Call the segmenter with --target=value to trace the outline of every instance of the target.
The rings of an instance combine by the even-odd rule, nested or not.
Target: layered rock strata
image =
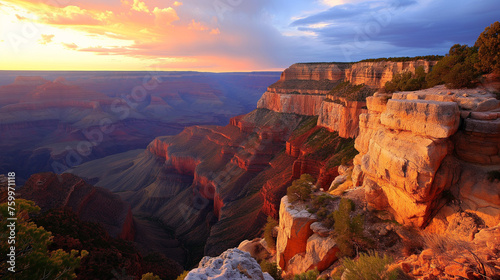
[[[494,99],[491,94],[480,90],[457,90],[452,92],[440,87],[431,89],[415,92],[396,93],[392,96],[378,95],[367,99],[368,113],[360,115],[360,134],[355,143],[355,147],[360,153],[355,159],[353,182],[364,185],[366,192],[366,199],[370,206],[376,209],[389,209],[401,223],[420,227],[425,226],[438,207],[444,202],[439,200],[446,189],[453,192],[466,203],[471,200],[471,195],[462,195],[474,184],[476,193],[482,193],[482,202],[470,207],[491,224],[496,225],[500,219],[500,205],[497,198],[499,194],[488,196],[498,183],[482,181],[476,183],[474,178],[486,173],[498,164],[500,128],[499,124],[500,101]],[[478,173],[475,177],[467,175],[467,167],[472,164]]]
[[[416,68],[423,67],[427,72],[437,62],[433,61],[418,60],[407,62],[363,62],[351,64],[347,63],[301,63],[295,64],[288,68],[282,73],[280,81],[270,86],[258,102],[257,108],[264,108],[278,112],[312,116],[319,116],[318,125],[340,133],[341,137],[348,138],[356,137],[358,133],[358,116],[362,113],[366,113],[364,102],[346,101],[341,104],[330,102],[325,99],[335,85],[342,81],[346,81],[356,85],[364,84],[373,88],[382,88],[386,82],[391,80],[395,74],[407,71],[415,72]]]

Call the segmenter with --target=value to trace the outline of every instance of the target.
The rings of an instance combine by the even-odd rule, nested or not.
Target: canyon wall
[[[483,90],[456,90],[450,91],[441,86],[435,88],[414,92],[395,93],[392,97],[387,95],[377,95],[367,99],[368,113],[360,115],[360,133],[355,143],[355,147],[360,153],[354,160],[355,166],[352,180],[358,185],[363,185],[365,189],[365,198],[370,206],[379,210],[389,210],[400,223],[424,228],[435,214],[446,202],[444,197],[452,193],[456,199],[461,201],[461,211],[468,210],[475,213],[490,227],[500,223],[499,182],[485,180],[488,172],[499,166],[500,102]],[[475,170],[475,176],[470,176],[470,169]]]
[[[376,88],[380,88],[384,86],[386,82],[391,81],[395,74],[407,71],[414,73],[416,68],[423,67],[427,73],[438,61],[416,60],[418,61],[396,62],[385,61],[377,62],[361,62],[355,63],[349,68],[345,70],[345,80],[357,85],[362,84]]]
[[[282,94],[269,91],[266,91],[257,104],[257,108],[263,108],[271,110],[277,112],[286,113],[290,113],[302,115],[313,116],[318,116],[321,112],[321,106],[326,95],[294,94]]]
[[[366,107],[366,102],[358,101],[345,101],[344,104],[340,104],[332,102],[322,102],[317,125],[329,129],[329,130],[338,132],[341,138],[355,138],[359,132],[359,116],[362,114],[367,112]]]
[[[344,138],[356,137],[358,133],[358,115],[364,112],[364,104],[360,102],[344,101],[343,105],[330,102],[325,97],[338,83],[346,81],[356,85],[363,84],[373,88],[382,88],[386,82],[391,80],[395,74],[407,71],[414,72],[416,68],[422,67],[427,71],[438,62],[434,61],[417,60],[418,61],[398,62],[383,61],[378,62],[340,63],[300,63],[292,65],[283,72],[279,81],[270,86],[258,102],[257,107],[279,112],[311,116],[319,116],[318,125],[339,133]]]

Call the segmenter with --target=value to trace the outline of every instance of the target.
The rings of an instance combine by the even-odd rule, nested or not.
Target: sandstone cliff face
[[[415,68],[422,67],[427,71],[438,62],[432,61],[419,60],[407,62],[363,62],[350,64],[346,63],[301,63],[292,65],[282,73],[280,81],[269,87],[258,102],[258,108],[263,108],[279,112],[313,116],[319,116],[318,125],[337,132],[344,138],[351,138],[358,135],[358,118],[360,114],[367,112],[363,109],[365,105],[361,102],[353,102],[347,101],[342,105],[324,101],[325,97],[336,84],[343,81],[347,81],[357,85],[363,83],[374,88],[382,88],[386,82],[391,80],[395,74],[406,71],[415,72]]]
[[[321,105],[321,111],[318,120],[318,126],[325,127],[332,131],[337,131],[342,138],[355,138],[359,132],[359,116],[367,111],[364,107],[366,106],[366,102],[350,101],[346,101],[345,105],[332,102],[323,102]]]
[[[500,208],[496,198],[491,199],[489,194],[497,183],[475,182],[476,178],[494,167],[497,162],[500,130],[497,124],[500,103],[493,100],[490,94],[476,90],[457,90],[447,93],[446,89],[438,87],[423,91],[394,94],[390,100],[388,96],[374,96],[367,99],[368,113],[360,115],[360,134],[355,143],[355,147],[360,153],[355,159],[353,181],[365,187],[367,201],[371,207],[378,209],[390,209],[400,223],[421,227],[425,226],[438,206],[445,203],[440,199],[444,190],[452,191],[464,202],[473,199],[464,194],[469,186],[475,186],[475,193],[482,193],[482,200],[473,206],[466,206],[485,220],[489,226],[496,225],[500,220]],[[467,165],[483,164],[474,168],[479,173],[474,176],[467,175]],[[488,110],[479,114],[478,108]]]
[[[354,84],[364,84],[372,87],[379,88],[383,87],[387,81],[391,81],[394,75],[405,71],[409,71],[414,73],[416,68],[423,66],[427,73],[431,67],[435,65],[438,61],[417,60],[419,61],[397,62],[391,62],[387,61],[377,62],[361,62],[353,64],[352,67],[345,70],[345,80],[349,81]]]
[[[321,110],[321,105],[324,99],[325,99],[325,95],[313,95],[291,94],[281,94],[269,91],[264,93],[264,94],[258,102],[257,104],[257,108],[263,108],[278,112],[285,113],[290,113],[302,115],[312,116],[316,116],[320,114]]]
[[[325,236],[318,231],[319,227],[313,225],[317,220],[316,216],[308,212],[305,208],[305,206],[298,203],[292,204],[288,202],[288,197],[284,196],[281,201],[280,207],[279,226],[276,248],[276,254],[277,264],[286,272],[292,274],[298,274],[313,269],[324,270],[334,263],[337,259],[336,254],[338,250],[334,239],[327,235]]]
[[[325,80],[342,80],[345,76],[345,69],[351,65],[347,63],[298,63],[294,64],[285,70],[281,75],[281,80],[314,80],[318,81]]]

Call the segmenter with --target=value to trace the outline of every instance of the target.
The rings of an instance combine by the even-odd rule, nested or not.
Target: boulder
[[[243,279],[272,280],[274,279],[267,273],[263,273],[260,266],[255,259],[253,259],[249,253],[236,249],[229,249],[223,253],[218,257],[204,257],[200,262],[198,268],[191,270],[185,278],[185,280],[230,280]]]
[[[287,273],[292,274],[299,274],[309,270],[316,269],[323,271],[332,265],[337,259],[336,254],[339,250],[336,246],[335,240],[330,237],[322,237],[317,234],[313,234],[307,241],[307,247],[305,253],[295,255],[289,262],[288,266]]]
[[[261,238],[257,238],[250,241],[251,240],[246,240],[242,241],[238,247],[239,250],[250,253],[251,256],[259,262],[270,257],[271,255],[269,251],[262,245],[262,240]]]
[[[489,249],[498,252],[500,252],[500,224],[497,225],[497,226],[480,230],[479,232],[475,234],[474,239],[474,243],[480,247]]]

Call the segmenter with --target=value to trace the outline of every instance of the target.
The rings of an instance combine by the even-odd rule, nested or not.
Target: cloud
[[[289,0],[216,1],[196,0],[185,1],[135,0],[73,0],[67,6],[50,6],[46,0],[1,0],[1,2],[18,7],[21,15],[33,18],[36,23],[67,31],[74,31],[83,37],[97,40],[91,41],[70,39],[77,44],[61,44],[66,48],[98,55],[114,55],[146,61],[170,67],[176,66],[212,69],[241,67],[248,70],[286,67],[295,62],[322,61],[342,61],[385,56],[406,56],[432,54],[444,54],[453,43],[472,44],[485,27],[498,19],[496,12],[500,7],[498,0],[483,0],[479,1],[459,0],[318,0],[311,1]],[[57,32],[57,38],[62,38]]]
[[[139,0],[133,0],[133,1],[131,9],[136,11],[141,12],[149,13],[149,9],[145,3]]]
[[[72,43],[62,43],[63,46],[68,49],[74,50],[78,49],[78,46],[76,44]]]
[[[210,29],[202,23],[201,22],[197,22],[193,19],[189,25],[188,26],[189,30],[190,29],[201,31],[204,31]]]
[[[152,13],[154,14],[156,18],[155,20],[158,26],[164,26],[169,25],[173,22],[179,20],[179,17],[174,9],[171,7],[161,9],[157,7],[156,6]]]
[[[53,39],[55,35],[43,34],[41,34],[41,39],[39,41],[40,44],[45,45],[52,42],[52,38]]]
[[[290,26],[304,32],[315,32],[319,41],[327,46],[338,50],[339,55],[342,59],[342,52],[350,52],[349,57],[353,60],[365,58],[369,56],[375,57],[400,55],[407,56],[426,54],[444,54],[455,43],[472,44],[483,29],[497,19],[498,2],[494,0],[486,0],[473,3],[465,0],[449,1],[406,0],[404,1],[365,1],[353,4],[346,4],[334,6],[324,11],[293,21]]]
[[[17,13],[16,15],[15,15],[18,20],[21,21],[27,20],[27,18],[23,16],[18,15]]]

